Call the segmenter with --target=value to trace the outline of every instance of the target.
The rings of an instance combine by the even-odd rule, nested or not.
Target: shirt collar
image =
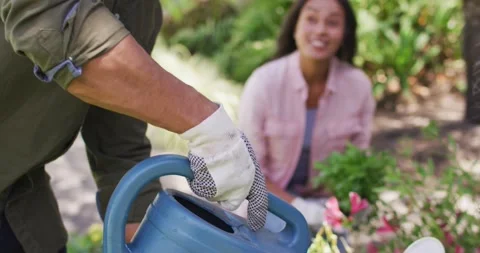
[[[307,83],[300,68],[300,52],[297,50],[291,54],[289,58],[289,62],[290,68],[294,76],[294,80],[293,84],[296,90],[302,90],[308,87]],[[329,69],[327,78],[326,89],[326,93],[334,93],[336,90],[335,80],[337,73],[338,65],[339,63],[337,57],[333,57],[329,65]]]

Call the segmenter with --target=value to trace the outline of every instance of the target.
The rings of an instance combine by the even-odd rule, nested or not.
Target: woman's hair
[[[277,42],[277,50],[273,57],[275,60],[291,53],[297,49],[296,43],[294,37],[296,27],[301,11],[308,0],[296,0],[291,7],[282,26]],[[339,59],[352,64],[357,48],[356,30],[357,24],[354,12],[348,0],[336,0],[343,8],[345,15],[345,30],[342,44],[336,53],[336,55]]]

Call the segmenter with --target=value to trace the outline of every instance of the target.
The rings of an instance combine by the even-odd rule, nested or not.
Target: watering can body
[[[141,224],[131,243],[125,244],[125,228],[128,212],[135,198],[145,185],[152,181],[166,175],[180,175],[189,179],[193,178],[188,159],[182,156],[174,155],[160,155],[145,160],[138,164],[127,173],[118,184],[110,200],[105,217],[103,253],[151,253],[155,252],[178,253],[198,253],[202,252],[217,253],[244,253],[301,253],[306,252],[311,242],[311,236],[305,219],[295,208],[269,193],[269,212],[284,220],[286,225],[282,230],[273,232],[266,228],[254,232],[248,228],[246,219],[241,217],[207,201],[185,193],[171,189],[164,190],[159,193],[149,207]]]

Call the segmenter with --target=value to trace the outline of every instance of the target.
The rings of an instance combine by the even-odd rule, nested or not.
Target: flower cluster
[[[369,204],[367,200],[361,198],[358,194],[354,192],[349,192],[350,208],[350,214],[347,218],[344,213],[340,210],[339,203],[336,197],[331,197],[326,201],[325,219],[328,225],[332,227],[335,230],[339,230],[343,229],[343,226],[349,223],[355,219],[355,217],[365,213],[369,208]]]
[[[336,231],[340,231],[344,229],[344,226],[347,226],[356,220],[363,216],[367,215],[369,210],[370,205],[367,200],[361,198],[358,194],[354,192],[349,192],[350,208],[350,213],[348,217],[341,211],[339,207],[339,203],[336,197],[329,198],[326,204],[325,217],[326,223],[330,226]],[[386,218],[382,216],[382,225],[376,229],[376,234],[381,240],[381,242],[385,242],[389,240],[394,237],[396,232],[398,228],[390,224]],[[375,253],[380,252],[374,242],[372,242],[367,245],[367,253]],[[399,249],[394,252],[403,252]]]

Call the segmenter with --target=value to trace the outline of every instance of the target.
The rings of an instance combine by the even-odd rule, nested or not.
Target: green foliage
[[[410,94],[412,85],[430,86],[434,81],[431,76],[443,72],[445,60],[461,58],[460,42],[463,21],[461,0],[441,1],[419,0],[350,0],[358,20],[358,53],[354,63],[365,70],[374,83],[374,93],[379,100],[389,97]],[[276,40],[285,15],[293,0],[265,0],[247,1],[233,0],[229,1],[209,0],[206,5],[218,10],[212,19],[212,12],[200,11],[194,12],[204,14],[190,15],[191,11],[187,12],[181,23],[172,31],[167,24],[165,29],[171,32],[166,37],[170,44],[181,44],[187,46],[190,51],[210,57],[216,61],[222,73],[228,78],[243,84],[254,70],[271,58],[276,48]],[[224,11],[232,9],[236,11]]]
[[[67,247],[67,252],[72,253],[101,253],[102,251],[103,229],[101,225],[97,224],[92,225],[88,232],[84,235],[71,235]]]
[[[379,193],[378,189],[385,185],[384,178],[385,178],[387,169],[392,168],[396,166],[396,161],[392,156],[385,152],[378,152],[362,150],[349,143],[343,153],[334,152],[322,162],[316,162],[315,169],[319,171],[319,175],[314,180],[314,187],[322,185],[338,199],[340,208],[344,214],[348,215],[350,208],[349,197],[349,193],[353,191],[359,194],[362,198],[366,199],[371,203],[375,203],[379,197]]]
[[[431,120],[427,126],[422,128],[422,133],[425,138],[430,139],[434,139],[439,137],[439,127],[437,122],[433,120]]]
[[[438,171],[433,158],[422,163],[417,161],[411,156],[412,152],[403,152],[411,163],[409,167],[391,167],[386,171],[385,184],[385,189],[398,193],[399,197],[393,202],[378,201],[377,208],[380,212],[377,218],[386,217],[390,225],[397,228],[394,238],[389,242],[377,244],[379,252],[393,252],[393,249],[404,249],[420,237],[431,236],[440,239],[448,252],[457,252],[458,248],[462,248],[467,252],[471,252],[480,247],[478,240],[478,231],[480,224],[479,211],[478,207],[469,208],[461,207],[460,200],[470,200],[474,206],[480,197],[480,193],[477,186],[480,182],[478,177],[471,174],[459,165],[457,160],[456,141],[451,137],[441,137],[436,122],[432,121],[422,129],[423,139],[442,144],[447,148],[447,153],[444,154],[448,161],[449,166],[443,171]],[[368,230],[374,230],[374,223],[367,224]],[[404,206],[407,210],[398,209],[399,205]],[[405,147],[409,149],[414,149],[414,147]]]
[[[442,70],[443,60],[460,57],[460,47],[458,41],[460,37],[463,20],[461,14],[461,0],[455,0],[450,1],[406,0],[393,1],[385,0],[380,1],[368,0],[353,0],[352,3],[356,11],[359,23],[358,38],[359,42],[358,55],[355,60],[356,64],[365,69],[374,81],[374,92],[377,97],[383,97],[387,92],[388,86],[398,82],[400,89],[404,94],[410,93],[410,86],[416,84],[409,81],[410,76],[420,80],[426,78],[426,74]],[[423,80],[427,86],[429,80]]]
[[[187,47],[191,52],[211,57],[216,61],[221,72],[227,77],[235,81],[244,82],[250,75],[253,70],[270,59],[274,53],[276,40],[279,31],[279,27],[288,8],[293,0],[258,0],[245,5],[241,10],[230,13],[223,18],[212,20],[211,18],[204,16],[197,19],[197,25],[185,27],[179,30],[166,40],[171,44],[181,44]],[[222,3],[231,7],[224,7],[224,9],[235,8],[235,3]],[[211,4],[223,4],[219,2]],[[189,19],[192,20],[189,14]]]
[[[168,14],[171,19],[175,22],[179,22],[185,17],[184,14],[197,6],[198,2],[193,0],[176,0],[174,1],[160,1],[162,5],[162,7]]]
[[[237,10],[235,6],[224,0],[209,0],[205,1],[189,0],[183,0],[179,2],[173,1],[167,1],[164,5],[166,16],[164,19],[164,25],[162,29],[162,34],[169,39],[166,42],[170,45],[180,44],[186,46],[192,54],[198,53],[209,57],[213,57],[214,53],[228,41],[230,37],[234,18],[237,16]]]
[[[210,19],[206,22],[198,27],[182,29],[169,40],[170,44],[181,44],[187,47],[192,54],[199,53],[208,57],[213,57],[219,48],[224,47],[224,41],[228,41],[230,38],[234,20],[233,18],[225,18],[227,19],[217,20]]]
[[[363,188],[368,190],[367,196],[360,196],[368,198],[374,212],[370,215],[369,219],[354,227],[347,223],[343,225],[347,229],[372,236],[382,224],[376,223],[384,218],[395,231],[391,231],[390,239],[376,241],[375,237],[371,237],[378,252],[395,252],[405,250],[407,246],[422,237],[431,236],[440,240],[448,252],[475,252],[480,249],[480,244],[478,240],[478,232],[480,228],[480,208],[478,204],[480,197],[480,178],[461,167],[457,158],[457,142],[450,136],[442,137],[437,122],[431,121],[428,125],[421,129],[422,136],[418,139],[429,142],[435,146],[442,145],[446,148],[443,155],[447,160],[447,168],[440,170],[433,157],[423,162],[417,161],[415,157],[415,147],[411,141],[402,142],[398,151],[401,156],[398,165],[387,152],[368,154],[350,146],[343,154],[334,153],[324,163],[317,163],[317,167],[323,174],[316,179],[318,184],[326,184],[335,196],[339,199],[342,210],[348,210],[346,201],[348,192],[353,190],[361,194]],[[311,248],[319,252],[330,252],[323,237],[313,242]],[[399,194],[391,200],[380,198],[374,192],[386,192]],[[369,166],[376,168],[368,171]],[[364,252],[356,247],[355,251]],[[363,181],[368,179],[373,179],[373,181]],[[470,206],[464,205],[470,201]]]
[[[228,77],[238,82],[245,82],[254,69],[258,67],[267,61],[273,56],[276,46],[276,38],[278,34],[280,25],[286,12],[292,1],[293,0],[257,0],[246,7],[236,19],[232,28],[232,36],[231,40],[227,41],[224,47],[220,49],[215,58],[218,62],[221,71]]]

